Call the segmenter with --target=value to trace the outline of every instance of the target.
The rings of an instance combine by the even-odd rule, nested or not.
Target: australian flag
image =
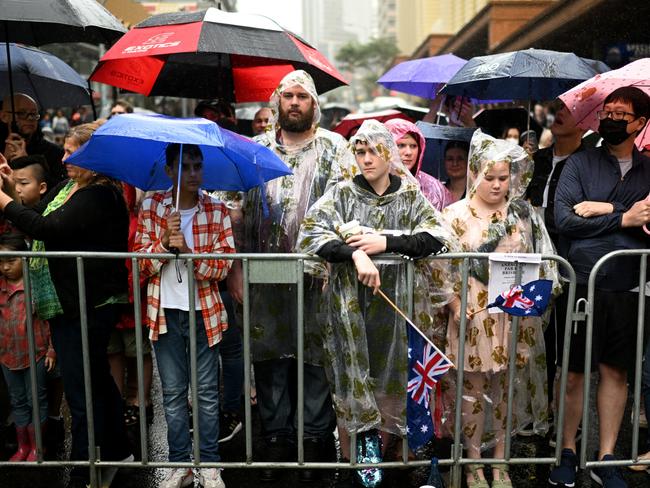
[[[415,329],[413,324],[408,325],[408,376],[407,399],[407,435],[410,449],[414,450],[427,443],[434,433],[434,424],[429,406],[431,393],[435,388],[439,378],[447,372],[453,365],[449,359]]]
[[[500,294],[493,303],[489,304],[487,308],[497,307],[510,315],[523,316],[541,316],[547,308],[550,298],[553,284],[551,280],[540,279],[528,283],[524,285],[514,285],[511,289]]]

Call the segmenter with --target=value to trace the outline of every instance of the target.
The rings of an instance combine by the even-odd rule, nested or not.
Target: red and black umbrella
[[[333,129],[331,130],[340,134],[347,139],[355,135],[357,131],[365,120],[376,120],[382,123],[392,119],[402,119],[411,122],[415,122],[415,120],[401,112],[397,110],[389,109],[387,110],[364,113],[352,113],[345,116]]]
[[[267,100],[285,74],[296,69],[303,69],[313,77],[319,93],[347,84],[342,76],[323,55],[304,41],[269,18],[258,15],[225,12],[215,8],[210,8],[205,11],[164,14],[151,17],[139,24],[125,35],[103,56],[90,79],[146,95],[174,96],[196,98],[224,98],[240,102]]]

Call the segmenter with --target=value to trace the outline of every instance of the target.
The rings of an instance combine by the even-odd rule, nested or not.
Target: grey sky
[[[270,17],[284,27],[300,35],[302,34],[302,4],[301,0],[237,0],[237,10],[240,12],[260,14]]]

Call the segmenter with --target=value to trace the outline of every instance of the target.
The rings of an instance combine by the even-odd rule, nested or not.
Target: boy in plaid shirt
[[[195,145],[183,145],[178,212],[174,211],[177,188],[180,144],[170,144],[166,151],[167,173],[174,183],[172,188],[164,192],[157,192],[143,202],[139,216],[134,251],[149,253],[167,252],[173,248],[182,253],[235,253],[229,216],[225,205],[201,191],[203,160],[201,149]],[[188,462],[192,453],[187,396],[190,379],[189,334],[189,317],[190,309],[185,261],[152,259],[139,261],[143,278],[148,278],[146,323],[150,329],[150,337],[153,342],[163,390],[163,402],[168,429],[169,460],[173,462]],[[200,458],[204,463],[220,461],[217,442],[219,426],[218,389],[218,343],[227,325],[227,315],[219,294],[218,281],[226,277],[231,264],[231,260],[209,259],[198,259],[193,262],[195,293],[198,410]],[[189,485],[193,482],[192,470],[185,468],[173,468],[159,486],[163,488],[176,488]],[[202,468],[199,473],[199,482],[206,488],[224,488],[220,469]]]

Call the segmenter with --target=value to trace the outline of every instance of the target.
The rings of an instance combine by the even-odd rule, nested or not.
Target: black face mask
[[[600,121],[598,132],[605,142],[615,146],[620,144],[629,138],[631,134],[627,133],[627,128],[628,122],[625,120],[614,120],[610,118],[605,119]]]

